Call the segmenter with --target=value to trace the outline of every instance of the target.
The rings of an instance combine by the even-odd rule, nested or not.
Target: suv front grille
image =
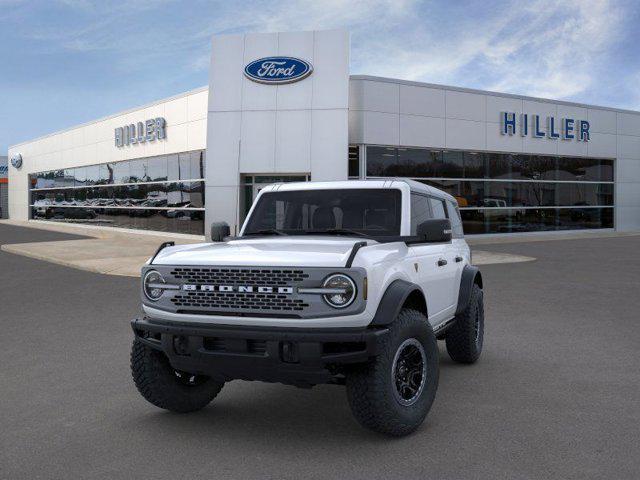
[[[344,272],[350,276],[358,286],[363,285],[364,269],[348,269],[328,267],[266,266],[176,265],[154,265],[146,268],[143,273],[151,269],[157,270],[171,288],[167,288],[157,301],[150,301],[143,293],[142,298],[145,305],[156,309],[183,315],[198,315],[261,318],[319,318],[323,316],[348,315],[361,312],[365,304],[361,294],[352,305],[339,311],[330,307],[321,295],[314,293],[300,293],[300,289],[321,287],[327,277],[337,272]]]
[[[248,284],[259,286],[261,285],[284,286],[296,282],[300,282],[310,277],[303,270],[283,269],[262,269],[258,268],[252,269],[226,268],[192,267],[176,267],[169,273],[174,277],[186,283],[221,284],[229,285]]]
[[[289,298],[285,295],[274,293],[253,293],[219,292],[190,291],[176,294],[171,300],[176,307],[183,308],[201,308],[211,310],[221,309],[226,310],[234,310],[238,311],[245,310],[272,311],[301,311],[310,305],[301,299]]]

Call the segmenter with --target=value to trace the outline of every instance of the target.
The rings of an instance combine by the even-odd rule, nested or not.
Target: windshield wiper
[[[343,235],[351,235],[360,237],[371,238],[370,235],[357,231],[349,229],[339,228],[334,229],[318,230],[309,230],[304,232],[307,234],[322,234]]]
[[[278,235],[283,236],[287,235],[287,233],[274,229],[262,229],[260,230],[254,231],[242,234],[244,235],[242,236],[259,235]]]

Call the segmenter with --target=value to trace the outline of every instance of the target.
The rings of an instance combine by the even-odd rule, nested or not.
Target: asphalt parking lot
[[[537,261],[484,266],[486,318],[485,349],[480,362],[470,367],[451,363],[441,345],[441,381],[435,404],[422,428],[407,438],[391,439],[362,430],[351,416],[343,387],[322,386],[307,390],[261,383],[231,382],[208,408],[191,415],[172,415],[147,404],[138,394],[129,375],[130,319],[139,313],[138,279],[95,274],[0,252],[0,477],[8,479],[67,478],[97,479],[176,478],[298,479],[302,478],[395,479],[640,479],[640,294],[640,236],[481,246],[485,250],[533,256]],[[60,240],[75,236],[0,225],[0,243]]]

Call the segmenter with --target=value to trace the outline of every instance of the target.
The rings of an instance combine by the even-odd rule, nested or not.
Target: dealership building
[[[266,184],[277,182],[406,177],[441,188],[457,198],[467,235],[591,229],[640,231],[640,112],[386,78],[349,74],[350,43],[347,31],[322,31],[213,36],[208,86],[9,147],[9,218],[57,221],[196,234],[202,235],[212,221],[225,221],[237,232],[256,194]]]

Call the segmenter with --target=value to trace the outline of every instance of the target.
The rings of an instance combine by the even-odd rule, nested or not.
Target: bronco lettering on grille
[[[274,287],[270,286],[258,286],[240,285],[236,286],[230,285],[200,285],[186,284],[182,286],[182,290],[187,291],[197,291],[220,292],[231,293],[235,292],[240,293],[262,293],[293,294],[294,290],[293,287],[285,286]]]

